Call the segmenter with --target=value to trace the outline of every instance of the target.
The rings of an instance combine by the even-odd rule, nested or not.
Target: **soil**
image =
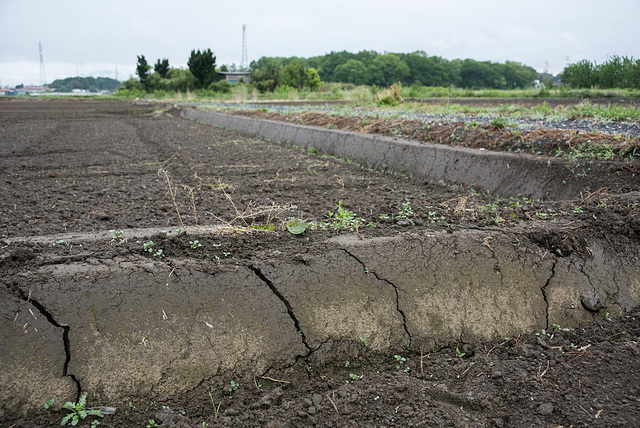
[[[0,265],[3,287],[14,291],[21,286],[19,273],[43,266],[97,258],[139,260],[148,256],[135,238],[122,243],[83,238],[81,233],[141,228],[187,229],[183,234],[154,233],[148,238],[161,243],[167,260],[197,259],[205,269],[230,269],[275,259],[295,259],[310,251],[321,252],[328,238],[351,232],[368,237],[431,232],[435,230],[495,229],[520,231],[554,252],[586,251],[574,242],[597,235],[619,249],[640,238],[640,180],[619,194],[607,188],[591,189],[572,201],[541,201],[496,196],[463,188],[416,180],[401,174],[364,169],[350,162],[181,119],[178,111],[165,105],[133,106],[121,102],[1,100],[0,110],[69,111],[91,110],[95,113],[75,118],[14,118],[0,122],[2,194],[0,201]],[[211,397],[201,391],[166,402],[133,402],[100,420],[102,426],[164,426],[273,426],[637,426],[640,415],[640,313],[633,311],[615,319],[608,318],[573,329],[550,325],[548,331],[529,332],[494,343],[470,343],[429,353],[413,348],[389,355],[370,353],[365,345],[356,361],[340,361],[310,370],[307,377],[294,379],[256,378],[254,385],[213,385]],[[365,220],[357,231],[309,228],[301,235],[290,234],[285,227],[292,216],[320,225],[339,204]],[[472,148],[514,145],[506,130],[454,131],[455,141]],[[386,124],[365,125],[321,121],[319,116],[307,113],[303,123],[395,134]],[[29,419],[9,421],[11,426],[59,426],[64,413],[43,411]],[[399,123],[402,135],[424,140],[422,125]],[[616,167],[639,171],[638,160],[625,160]],[[579,142],[597,141],[604,136],[579,134]],[[551,131],[536,131],[548,135],[549,147],[559,143]],[[197,239],[203,247],[190,252],[189,243]],[[72,242],[60,237],[67,232],[80,236]],[[451,134],[453,130],[441,128],[429,136]],[[207,226],[225,225],[215,233],[205,232]],[[549,154],[555,150],[544,145],[536,150]],[[89,406],[110,405],[90,401]]]

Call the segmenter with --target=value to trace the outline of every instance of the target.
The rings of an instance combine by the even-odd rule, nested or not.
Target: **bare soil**
[[[23,286],[19,273],[47,265],[94,259],[141,259],[149,256],[135,239],[115,244],[106,240],[90,240],[71,243],[55,238],[58,234],[159,227],[173,233],[183,222],[187,234],[156,234],[150,238],[163,244],[166,260],[201,259],[203,269],[227,269],[271,260],[300,258],[311,249],[319,252],[328,238],[348,232],[368,237],[469,229],[517,229],[553,253],[589,252],[581,243],[589,236],[603,237],[614,249],[640,240],[640,182],[623,190],[591,189],[570,201],[533,201],[522,198],[491,195],[436,183],[422,182],[400,174],[364,169],[350,162],[180,119],[177,111],[161,105],[134,108],[121,102],[39,101],[0,101],[0,110],[94,110],[96,114],[78,118],[10,119],[0,122],[2,194],[0,201],[0,267],[3,287],[11,291]],[[166,427],[225,426],[628,426],[637,426],[640,416],[640,313],[634,312],[571,329],[555,326],[490,343],[467,343],[429,353],[414,348],[392,355],[372,354],[364,344],[359,358],[310,369],[305,379],[256,378],[253,385],[212,385],[212,397],[200,390],[168,402],[156,402],[153,397],[121,408],[100,420],[102,426],[150,426],[152,421]],[[301,235],[291,235],[284,226],[290,216],[321,223],[339,204],[367,221],[357,231],[309,229]],[[501,130],[456,131],[431,128],[431,139],[454,133],[457,143],[473,148],[512,144],[512,136]],[[330,123],[308,113],[303,123],[394,134],[387,124],[356,125],[334,117]],[[48,413],[44,409],[27,420],[8,420],[7,426],[59,426],[64,411]],[[425,139],[425,130],[411,122],[395,124],[407,138]],[[200,228],[224,223],[226,232],[205,235]],[[638,171],[638,161],[615,164]],[[203,246],[192,252],[189,243],[197,239]],[[50,242],[37,241],[38,236],[51,237]],[[600,141],[598,135],[578,137]],[[556,145],[553,131],[545,134]],[[169,173],[171,187],[160,169]],[[211,399],[220,410],[216,418]],[[110,406],[93,401],[89,406]]]

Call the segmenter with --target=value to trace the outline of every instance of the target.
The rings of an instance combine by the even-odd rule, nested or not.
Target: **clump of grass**
[[[388,88],[380,90],[374,98],[377,105],[380,106],[396,106],[404,102],[402,94],[401,82],[397,82],[392,85]]]

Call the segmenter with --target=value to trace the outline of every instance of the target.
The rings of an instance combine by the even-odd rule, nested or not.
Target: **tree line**
[[[87,90],[91,92],[97,92],[102,90],[109,91],[115,91],[120,87],[120,83],[118,80],[106,77],[70,77],[63,79],[56,79],[48,86],[58,92],[70,92],[75,89]]]
[[[586,88],[597,87],[605,89],[613,88],[640,89],[640,59],[635,60],[633,57],[621,57],[616,55],[603,64],[598,64],[594,61],[584,60],[568,65],[561,74],[561,79],[564,84],[574,88]]]
[[[405,86],[453,87],[472,89],[524,89],[532,87],[536,80],[546,80],[550,75],[537,73],[532,67],[511,61],[500,63],[467,59],[448,60],[438,56],[429,56],[423,51],[408,53],[381,53],[366,50],[355,53],[341,51],[308,58],[290,57],[263,57],[250,63],[251,85],[262,93],[288,88],[316,90],[321,87],[323,81],[330,82],[384,87],[400,81]],[[170,67],[168,59],[158,59],[154,65],[149,64],[144,55],[139,55],[136,67],[137,79],[132,78],[122,84],[122,88],[147,92],[164,91],[184,91],[202,89],[220,93],[230,93],[231,85],[220,76],[216,67],[216,58],[211,49],[190,51],[187,69]],[[632,58],[614,56],[611,60],[601,65],[585,60],[567,66],[561,74],[562,83],[571,87],[581,88],[597,86],[603,88],[640,88],[640,61]],[[229,71],[223,64],[218,71]]]
[[[511,89],[532,87],[538,75],[533,68],[516,62],[495,63],[488,61],[477,61],[470,59],[450,61],[438,56],[428,56],[423,50],[410,53],[380,53],[373,51],[361,51],[357,53],[342,51],[309,58],[291,58],[263,57],[251,63],[252,81],[260,89],[272,89],[283,83],[278,78],[291,63],[317,71],[319,78],[323,81],[384,86],[388,86],[398,81],[407,86],[415,85],[424,86],[452,86],[474,89]]]

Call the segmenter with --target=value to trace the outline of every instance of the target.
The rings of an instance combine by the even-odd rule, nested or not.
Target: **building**
[[[247,83],[251,82],[251,72],[246,71],[232,72],[225,72],[219,71],[218,74],[224,77],[227,82],[232,83],[237,83],[241,80]]]

